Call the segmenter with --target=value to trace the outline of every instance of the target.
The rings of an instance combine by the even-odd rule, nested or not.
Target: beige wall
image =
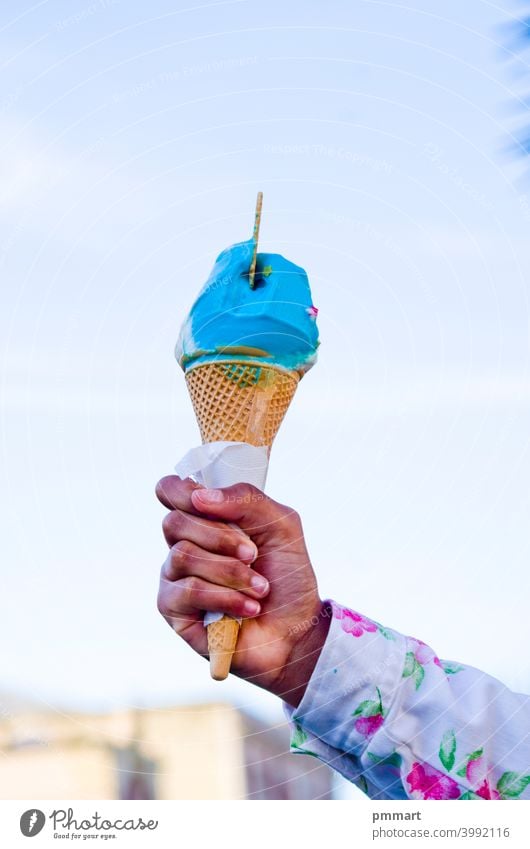
[[[58,747],[43,747],[21,750],[0,758],[0,798],[5,799],[114,799],[115,776],[114,761],[106,751],[83,746],[77,746],[69,749]]]
[[[149,711],[141,716],[142,737],[147,755],[157,759],[160,764],[160,772],[157,778],[158,797],[162,799],[236,799],[245,797],[244,765],[241,741],[243,729],[239,715],[233,708],[222,706],[202,706],[197,708],[174,711]]]
[[[222,705],[204,705],[193,707],[139,711],[124,711],[106,715],[84,714],[31,713],[0,721],[0,798],[80,799],[85,798],[117,798],[121,778],[116,750],[127,749],[152,762],[155,797],[162,799],[241,799],[246,793],[243,742],[244,727],[242,718],[233,707]]]

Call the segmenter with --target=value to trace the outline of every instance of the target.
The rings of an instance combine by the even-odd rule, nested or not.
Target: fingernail
[[[261,594],[263,594],[268,591],[269,587],[268,581],[263,577],[259,575],[253,575],[250,582],[252,588]]]
[[[200,490],[196,490],[194,493],[194,496],[205,503],[221,503],[224,499],[224,495],[221,490],[213,489],[204,489]]]
[[[252,562],[256,559],[257,555],[257,549],[253,544],[249,543],[243,543],[238,545],[237,552],[238,558],[243,561],[248,561]]]
[[[260,606],[258,602],[250,600],[246,600],[244,603],[244,612],[249,615],[256,615],[260,610]]]

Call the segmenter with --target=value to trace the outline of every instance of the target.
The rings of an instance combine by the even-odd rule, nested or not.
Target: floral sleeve
[[[317,756],[375,799],[530,799],[530,697],[513,693],[496,680],[474,668],[442,660],[422,641],[402,635],[330,600],[332,620],[328,637],[301,703],[296,710],[286,707],[292,730],[291,751]]]

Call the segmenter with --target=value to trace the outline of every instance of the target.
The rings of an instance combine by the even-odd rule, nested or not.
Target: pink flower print
[[[439,659],[431,648],[421,640],[415,638],[411,638],[417,647],[414,653],[415,657],[419,664],[424,666],[431,661],[442,669],[442,665]]]
[[[481,784],[481,782],[487,779],[487,767],[486,760],[482,752],[484,750],[478,750],[477,752],[470,755],[465,768],[465,776],[470,783],[475,787]]]
[[[352,715],[358,718],[355,720],[354,727],[358,733],[367,738],[373,736],[383,724],[385,713],[382,703],[382,697],[379,688],[376,688],[377,695],[377,699],[373,700],[366,700],[360,703]]]
[[[411,797],[415,799],[434,800],[446,800],[459,798],[460,794],[460,789],[457,783],[452,779],[427,764],[422,764],[416,761],[412,766],[411,770],[406,779],[409,785]]]
[[[423,641],[415,639],[414,641],[417,646],[414,655],[418,663],[425,665],[436,657],[432,649],[427,645]]]
[[[475,791],[476,794],[484,799],[489,800],[497,800],[501,798],[499,792],[490,786],[486,778],[482,785],[477,789]]]
[[[341,620],[341,626],[344,631],[355,637],[361,637],[365,632],[369,632],[373,633],[377,631],[377,625],[372,621],[354,611],[344,608],[334,608],[334,617]]]
[[[474,792],[479,796],[485,799],[501,799],[500,794],[490,783],[490,772],[491,768],[487,763],[486,759],[481,750],[480,749],[468,756],[468,761],[465,768],[462,772],[465,776],[473,788]]]
[[[355,723],[355,729],[363,736],[367,738],[371,737],[382,726],[384,719],[383,714],[377,714],[372,716],[362,716],[357,719]]]
[[[430,647],[420,640],[413,638],[409,638],[413,644],[413,650],[408,652],[405,659],[405,665],[402,677],[412,677],[415,683],[415,688],[419,689],[424,679],[425,674],[424,667],[431,661],[441,668],[441,662]]]

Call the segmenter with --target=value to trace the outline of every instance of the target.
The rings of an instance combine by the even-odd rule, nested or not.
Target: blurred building
[[[107,714],[63,713],[0,697],[0,799],[324,799],[332,797],[332,772],[313,758],[289,753],[289,735],[286,726],[271,727],[226,704],[209,704],[168,709],[125,710]]]

